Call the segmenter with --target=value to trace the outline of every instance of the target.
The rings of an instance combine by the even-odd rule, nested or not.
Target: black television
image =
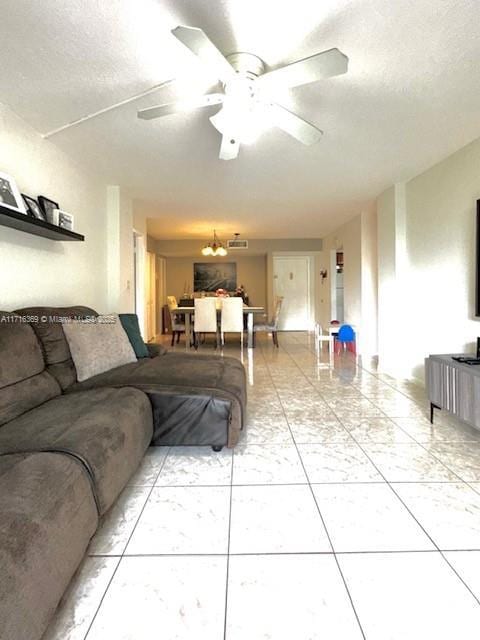
[[[480,318],[480,200],[477,200],[477,206],[476,229],[476,281],[475,290],[476,294],[475,301],[475,315]]]

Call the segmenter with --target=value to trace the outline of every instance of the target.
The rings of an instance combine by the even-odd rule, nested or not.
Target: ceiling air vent
[[[227,241],[227,247],[230,249],[248,249],[248,240],[240,240],[239,235],[241,234],[236,233],[234,239],[230,240]]]

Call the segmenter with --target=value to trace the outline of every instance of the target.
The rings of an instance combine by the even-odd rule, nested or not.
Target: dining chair
[[[253,329],[253,345],[255,348],[256,342],[256,333],[262,331],[267,332],[271,332],[274,346],[279,347],[278,338],[278,324],[283,301],[284,298],[281,296],[277,296],[275,300],[274,311],[273,316],[270,322],[254,324]]]
[[[240,333],[241,348],[243,351],[243,334],[244,330],[243,311],[243,302],[242,298],[232,297],[227,298],[223,298],[221,308],[221,337],[222,345],[225,345],[225,333]]]
[[[195,349],[198,349],[199,338],[199,334],[214,333],[216,338],[216,346],[218,346],[218,326],[217,319],[216,298],[212,297],[196,298],[194,301],[194,318],[193,322],[194,340]]]
[[[324,343],[328,343],[329,353],[331,353],[333,349],[333,336],[329,334],[324,334],[322,327],[319,323],[315,323],[315,342],[316,348],[319,347],[322,349]]]
[[[175,312],[178,306],[177,301],[175,296],[167,296],[167,303],[169,310],[171,321],[172,331],[172,335],[171,346],[174,346],[175,342],[175,336],[177,339],[177,343],[179,342],[181,333],[185,333],[185,326],[184,317],[180,314]]]

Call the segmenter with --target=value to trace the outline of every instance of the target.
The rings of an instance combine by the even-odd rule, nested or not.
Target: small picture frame
[[[38,195],[38,202],[45,215],[45,219],[53,224],[51,221],[52,214],[54,209],[59,209],[59,204],[42,195]]]
[[[46,220],[46,216],[44,212],[41,208],[38,202],[33,198],[24,194],[21,194],[27,210],[28,215],[37,219],[44,221]]]
[[[58,209],[54,212],[58,219],[57,223],[59,227],[66,229],[73,232],[74,226],[74,216],[67,212]]]
[[[0,172],[0,206],[5,207],[22,214],[27,215],[27,210],[23,201],[19,190],[14,179],[7,174]]]

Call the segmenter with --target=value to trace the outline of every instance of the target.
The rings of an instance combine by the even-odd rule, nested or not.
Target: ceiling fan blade
[[[266,88],[273,85],[285,88],[290,88],[303,85],[323,79],[347,73],[349,58],[336,48],[334,48],[287,65],[264,74],[258,78],[257,83],[259,87]]]
[[[269,104],[269,111],[273,124],[304,144],[309,145],[316,143],[322,137],[323,131],[278,104]]]
[[[197,56],[206,67],[216,74],[217,78],[225,82],[234,75],[235,71],[227,60],[201,29],[187,26],[178,26],[170,32],[191,51]]]
[[[235,159],[238,155],[240,147],[240,142],[235,138],[231,136],[223,134],[222,139],[220,150],[219,158],[223,160],[230,160]]]
[[[212,93],[186,100],[174,102],[143,109],[138,111],[137,115],[139,119],[149,120],[187,111],[195,109],[219,104],[223,102],[224,94]]]

